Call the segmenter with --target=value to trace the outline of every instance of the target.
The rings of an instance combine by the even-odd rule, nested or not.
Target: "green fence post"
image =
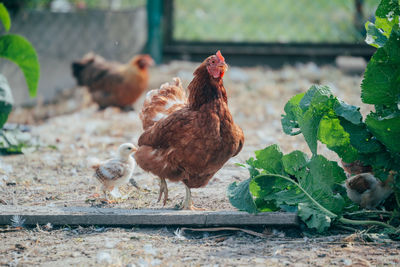
[[[162,63],[162,30],[161,23],[162,19],[163,1],[161,0],[147,0],[147,7],[148,29],[148,38],[147,49],[157,64]]]

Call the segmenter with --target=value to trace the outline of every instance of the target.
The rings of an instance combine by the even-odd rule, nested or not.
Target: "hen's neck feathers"
[[[221,100],[227,103],[227,96],[226,91],[224,87],[222,78],[215,79],[210,76],[207,70],[205,63],[203,63],[194,73],[194,77],[188,87],[189,93],[189,108],[194,110],[198,110],[203,104],[209,103],[215,100]]]

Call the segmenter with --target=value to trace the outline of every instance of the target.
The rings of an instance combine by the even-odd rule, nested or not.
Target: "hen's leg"
[[[166,203],[168,198],[168,189],[167,184],[164,178],[160,178],[160,188],[158,200],[157,202],[160,202],[162,196],[164,193],[163,205],[164,207]]]
[[[193,200],[192,200],[190,188],[185,184],[186,195],[185,196],[184,202],[182,204],[181,209],[188,210],[204,210],[206,209],[200,208],[198,208],[193,205]]]

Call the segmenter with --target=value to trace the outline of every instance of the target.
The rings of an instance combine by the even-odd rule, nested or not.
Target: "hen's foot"
[[[163,205],[164,207],[166,203],[168,198],[168,189],[167,184],[165,180],[166,179],[161,178],[160,181],[160,187],[159,196],[157,202],[160,202],[162,196],[164,193]]]
[[[198,208],[193,205],[192,197],[191,196],[191,192],[189,187],[185,185],[185,187],[186,193],[185,198],[181,205],[177,208],[179,209],[186,210],[200,211],[204,211],[206,209],[200,208]]]
[[[204,211],[207,209],[203,208],[196,207],[192,204],[194,203],[192,203],[189,208],[189,210],[198,211]]]
[[[204,211],[207,209],[201,208],[199,208],[193,205],[193,203],[187,204],[185,201],[180,204],[175,206],[176,209],[181,210],[185,210],[200,211]]]
[[[102,203],[109,204],[113,204],[117,203],[116,200],[112,200],[104,198],[100,199],[101,204]]]

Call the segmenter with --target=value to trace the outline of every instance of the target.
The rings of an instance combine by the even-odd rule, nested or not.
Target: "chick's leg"
[[[193,200],[192,200],[190,188],[185,184],[185,188],[186,192],[185,198],[182,204],[181,209],[186,210],[196,210],[203,211],[206,209],[200,208],[198,208],[193,205]]]
[[[103,186],[102,190],[104,194],[104,198],[102,199],[100,199],[100,201],[106,203],[110,204],[115,203],[115,200],[110,200],[107,193],[108,191],[112,191],[114,188],[115,187],[108,188],[105,186]]]
[[[160,202],[162,196],[164,193],[163,205],[164,207],[166,203],[168,198],[168,189],[167,184],[164,178],[160,178],[160,188],[158,200],[157,202]]]

